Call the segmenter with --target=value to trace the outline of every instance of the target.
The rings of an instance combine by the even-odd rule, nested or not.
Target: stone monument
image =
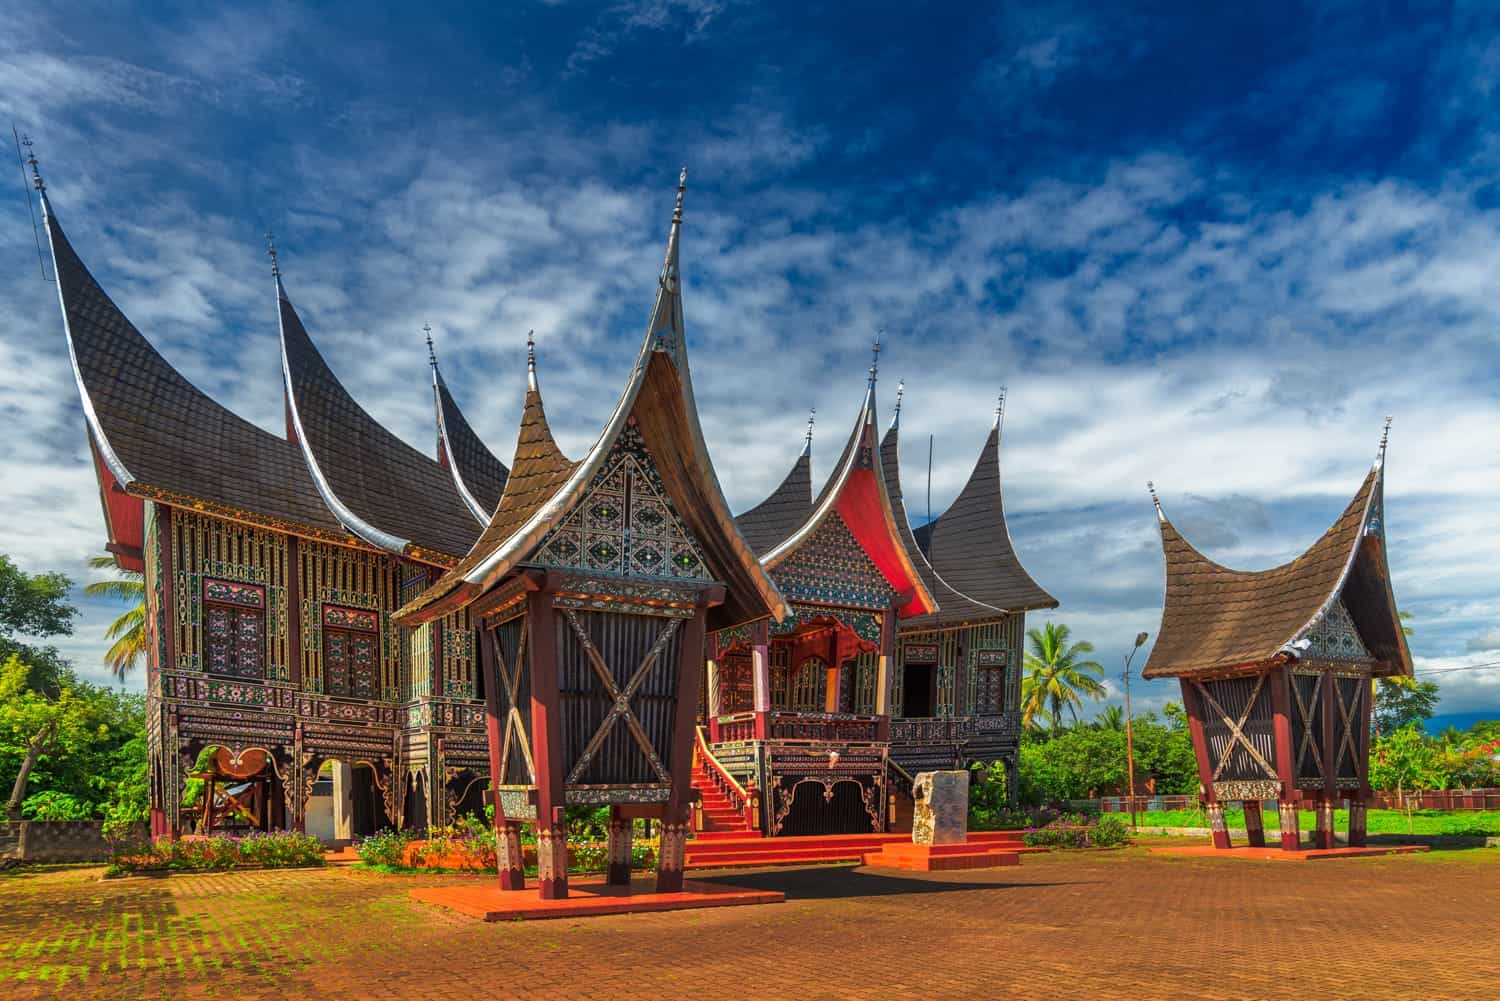
[[[913,843],[919,845],[963,844],[967,839],[967,821],[969,776],[966,770],[918,772],[913,783],[913,797],[915,801],[912,832]]]

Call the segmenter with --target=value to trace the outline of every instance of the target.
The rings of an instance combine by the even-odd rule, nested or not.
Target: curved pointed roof
[[[805,449],[799,456],[783,480],[763,501],[736,517],[737,526],[755,553],[766,553],[787,538],[811,516],[812,509],[811,466],[810,456]]]
[[[317,538],[348,542],[352,539],[324,505],[295,445],[242,419],[203,393],[172,367],[123,314],[86,268],[68,241],[44,191],[42,203],[72,365],[101,474],[114,482],[103,487],[107,501],[113,490]]]
[[[1390,588],[1383,533],[1383,463],[1377,461],[1340,517],[1310,548],[1287,564],[1261,571],[1236,571],[1218,564],[1191,546],[1156,504],[1166,566],[1166,590],[1161,625],[1142,676],[1149,678],[1227,672],[1240,668],[1255,668],[1276,660],[1295,660],[1308,648],[1307,637],[1341,597],[1365,647],[1377,662],[1376,674],[1410,674],[1411,662]]]
[[[935,570],[954,588],[982,603],[1012,611],[1057,607],[1058,601],[1035,582],[1022,565],[1016,553],[1006,523],[1001,487],[998,450],[1000,434],[998,418],[985,441],[969,479],[955,501],[939,516],[915,531],[915,538]]]
[[[681,297],[679,253],[685,171],[681,178],[659,286],[644,338],[626,386],[596,442],[579,462],[563,467],[546,427],[534,381],[528,390],[546,442],[538,442],[535,472],[523,461],[519,448],[504,495],[482,536],[457,567],[397,613],[398,620],[409,623],[424,621],[470,602],[499,582],[533,554],[545,536],[580,502],[628,423],[636,427],[655,460],[660,479],[684,524],[702,547],[708,565],[726,586],[724,603],[709,610],[709,628],[717,629],[767,616],[783,618],[786,603],[739,532],[725,501],[704,440],[691,385]],[[523,420],[521,442],[527,441],[527,422]]]
[[[284,377],[288,415],[312,478],[325,504],[348,530],[370,544],[390,552],[438,563],[451,563],[469,549],[481,529],[441,464],[412,448],[372,418],[341,385],[307,333],[278,276],[276,280]]]
[[[431,364],[440,463],[449,469],[459,495],[481,526],[487,523],[501,497],[509,471],[482,441],[462,413],[445,382],[434,355]]]
[[[872,367],[867,389],[850,436],[832,474],[814,502],[810,513],[790,535],[761,557],[765,568],[772,569],[793,555],[836,511],[894,592],[911,596],[898,612],[902,619],[937,611],[936,601],[902,540],[876,439],[875,371]]]
[[[932,614],[914,617],[903,622],[903,628],[927,628],[1003,618],[1007,614],[1006,610],[973,600],[948,584],[931,566],[917,544],[905,509],[899,474],[899,423],[894,419],[881,442],[880,455],[886,486],[902,541],[919,573],[939,605],[937,611]]]

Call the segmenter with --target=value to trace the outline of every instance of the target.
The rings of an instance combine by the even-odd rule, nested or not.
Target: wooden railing
[[[879,718],[874,716],[857,716],[837,714],[794,713],[778,712],[770,715],[770,735],[773,739],[854,742],[871,742],[878,739]]]
[[[893,744],[918,744],[955,743],[999,737],[1019,736],[1019,713],[1007,713],[989,716],[922,717],[891,720],[890,739]]]
[[[758,791],[752,776],[745,785],[741,785],[713,754],[709,746],[704,727],[695,727],[696,751],[699,758],[706,766],[706,776],[744,818],[747,828],[754,830],[759,827]],[[701,824],[695,826],[701,829]]]
[[[751,712],[720,716],[716,719],[717,737],[716,741],[721,743],[753,740],[755,735],[754,730],[755,713]]]

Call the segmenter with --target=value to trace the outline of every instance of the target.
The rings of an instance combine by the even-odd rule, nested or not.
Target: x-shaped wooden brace
[[[565,609],[564,613],[612,704],[609,712],[575,764],[566,781],[571,784],[577,782],[617,722],[623,718],[635,741],[662,783],[671,783],[671,777],[632,709],[630,703],[641,684],[658,663],[662,652],[681,624],[682,619],[671,619],[659,635],[623,690],[617,685],[610,669],[592,642],[573,609]]]
[[[1334,773],[1337,777],[1346,755],[1355,765],[1356,774],[1358,770],[1358,756],[1357,732],[1352,719],[1358,708],[1361,693],[1359,683],[1351,686],[1352,691],[1351,700],[1347,705],[1336,681],[1334,681],[1334,696],[1338,707],[1342,728],[1334,766]]]
[[[1323,766],[1319,740],[1315,739],[1312,706],[1318,702],[1325,675],[1319,674],[1314,676],[1314,684],[1309,699],[1305,701],[1302,697],[1300,687],[1296,682],[1297,677],[1305,677],[1306,675],[1292,675],[1289,679],[1290,686],[1297,703],[1303,725],[1303,730],[1296,757],[1296,770],[1300,773],[1301,765],[1307,750],[1311,747],[1314,763],[1318,774],[1322,774]]]
[[[520,631],[515,658],[517,667],[513,673],[508,670],[502,648],[498,641],[494,644],[496,665],[505,690],[508,706],[501,746],[500,776],[502,782],[508,773],[508,763],[511,755],[513,739],[518,743],[531,784],[536,782],[536,770],[529,746],[526,739],[524,721],[518,705],[521,676],[521,666],[524,662],[530,624],[523,620]]]
[[[1243,729],[1264,685],[1266,675],[1262,674],[1257,677],[1255,685],[1240,716],[1236,719],[1218,703],[1203,684],[1194,682],[1199,692],[1209,706],[1219,714],[1229,731],[1230,741],[1213,774],[1213,780],[1218,780],[1232,758],[1235,743],[1243,746],[1269,777],[1273,779],[1277,777],[1276,771],[1257,750],[1244,734]]]

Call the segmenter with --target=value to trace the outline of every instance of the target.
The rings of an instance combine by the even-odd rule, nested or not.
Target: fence
[[[1465,790],[1440,790],[1421,793],[1415,798],[1420,809],[1452,811],[1500,811],[1500,788]],[[1197,795],[1135,796],[1136,811],[1196,810],[1200,807]],[[1103,797],[1098,799],[1069,801],[1069,807],[1076,810],[1130,813],[1130,797]],[[1376,792],[1371,807],[1379,809],[1396,809],[1403,808],[1395,792]]]
[[[75,862],[104,861],[108,856],[108,846],[102,836],[102,821],[58,821],[52,822],[22,821],[0,823],[0,857],[29,862]],[[140,824],[138,833],[143,840],[147,833],[146,824]]]

